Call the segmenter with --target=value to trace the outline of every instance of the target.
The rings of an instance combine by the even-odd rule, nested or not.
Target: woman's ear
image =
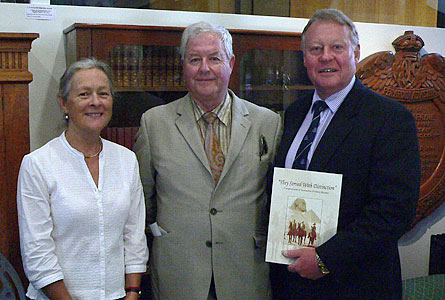
[[[61,108],[63,113],[65,114],[69,113],[68,112],[65,101],[62,99],[61,95],[58,95],[57,98],[57,100]]]

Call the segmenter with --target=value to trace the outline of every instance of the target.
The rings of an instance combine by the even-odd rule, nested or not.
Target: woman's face
[[[72,79],[70,92],[67,101],[59,100],[63,110],[69,116],[68,125],[68,131],[82,135],[87,134],[99,135],[101,131],[107,125],[111,118],[112,114],[112,107],[113,101],[111,93],[109,80],[105,73],[101,70],[96,68],[80,70],[76,72]]]

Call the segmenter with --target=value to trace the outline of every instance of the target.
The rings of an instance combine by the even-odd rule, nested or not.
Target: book
[[[143,86],[146,87],[151,87],[152,85],[152,46],[144,46],[143,49],[143,54],[141,72],[141,81]]]
[[[132,56],[132,52],[131,45],[122,45],[122,50],[121,55],[122,61],[121,59],[122,73],[122,86],[127,87],[131,86],[131,69],[130,60]]]
[[[173,47],[167,47],[166,50],[167,54],[166,63],[166,86],[171,87],[175,86],[174,85],[174,68],[175,52],[174,54],[175,48]]]
[[[101,132],[101,136],[106,139],[124,146],[131,150],[134,144],[135,140],[135,136],[139,129],[139,127],[107,127]]]
[[[317,247],[335,235],[337,228],[342,180],[342,175],[337,174],[282,168],[274,168],[267,244],[266,251],[266,261],[283,264],[292,264],[294,260],[283,256],[281,251],[308,247]]]
[[[151,64],[152,70],[152,86],[155,87],[159,87],[161,82],[160,79],[160,73],[161,75],[160,68],[160,51],[161,53],[160,47],[156,46],[157,47],[153,47],[151,52],[152,56],[152,66]]]
[[[114,80],[115,86],[119,87],[123,86],[122,57],[122,45],[118,45],[113,48],[109,54],[109,60],[110,66],[112,69]]]
[[[128,45],[127,51],[128,59],[128,68],[130,71],[130,86],[131,86],[135,87],[140,86],[140,71],[142,64],[142,46],[140,45]]]
[[[183,81],[183,74],[181,57],[180,52],[180,48],[175,46],[174,50],[173,67],[174,76],[173,81],[173,85],[177,87],[185,86],[185,84]]]

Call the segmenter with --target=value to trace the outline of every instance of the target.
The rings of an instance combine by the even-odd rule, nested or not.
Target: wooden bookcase
[[[133,135],[139,125],[140,117],[144,111],[154,106],[174,100],[186,94],[186,90],[182,78],[182,68],[179,53],[180,40],[184,28],[172,27],[76,23],[65,29],[66,60],[68,65],[83,57],[94,57],[108,62],[113,69],[114,79],[118,93],[114,103],[113,116],[108,128],[102,134],[107,138],[131,148]],[[303,64],[301,49],[301,34],[297,33],[260,31],[229,29],[233,38],[233,49],[236,59],[229,86],[238,96],[281,113],[295,98],[295,93],[301,90],[312,89]]]

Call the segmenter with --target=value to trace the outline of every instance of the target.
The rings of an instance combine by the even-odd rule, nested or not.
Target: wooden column
[[[19,274],[24,283],[25,279],[21,262],[17,219],[16,196],[16,190],[17,178],[21,161],[24,155],[30,152],[29,121],[29,92],[28,85],[32,80],[32,75],[28,70],[28,53],[31,48],[31,42],[40,35],[34,33],[0,33],[0,251],[9,261]]]

